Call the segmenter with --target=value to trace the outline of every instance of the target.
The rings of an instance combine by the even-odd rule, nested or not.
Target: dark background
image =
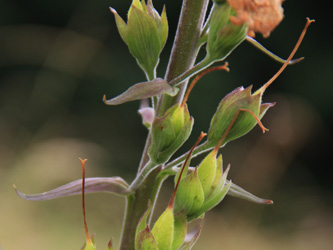
[[[30,1],[0,0],[0,239],[0,249],[78,249],[84,240],[79,196],[44,202],[30,202],[19,199],[11,188],[14,182],[21,191],[28,193],[42,192],[80,177],[80,171],[78,157],[89,158],[87,176],[121,176],[129,182],[135,175],[147,132],[137,114],[139,103],[135,102],[113,107],[104,105],[101,98],[105,94],[110,98],[119,94],[135,83],[145,80],[144,75],[129,54],[116,29],[114,18],[107,7],[113,6],[124,19],[131,1],[117,1],[59,0],[54,2],[34,0]],[[230,178],[236,183],[257,195],[273,199],[276,205],[264,207],[229,197],[209,214],[201,237],[196,248],[222,249],[329,249],[333,232],[332,213],[332,149],[332,100],[333,96],[332,45],[332,34],[329,7],[318,1],[288,1],[283,3],[285,18],[267,40],[258,35],[257,40],[279,56],[287,58],[303,29],[306,16],[316,20],[310,27],[296,57],[304,56],[305,60],[288,68],[265,93],[264,102],[278,102],[263,119],[263,124],[271,130],[263,136],[257,127],[246,136],[230,144],[222,150],[225,166],[231,162]],[[188,104],[195,121],[193,134],[183,151],[191,146],[201,131],[207,131],[210,119],[222,97],[236,87],[253,85],[256,90],[279,69],[280,65],[244,41],[228,58],[231,73],[213,72],[200,81],[191,94]],[[88,223],[92,232],[96,232],[98,245],[103,248],[112,235],[117,246],[124,202],[122,198],[103,194],[87,196]],[[161,57],[158,76],[164,75],[177,23],[181,1],[165,1],[170,29],[169,38]],[[170,180],[166,186],[159,205],[160,210],[165,207],[172,184]],[[155,1],[156,10],[161,11],[163,2]]]

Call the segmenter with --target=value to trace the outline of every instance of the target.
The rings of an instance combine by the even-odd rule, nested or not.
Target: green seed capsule
[[[192,130],[193,124],[193,119],[190,115],[186,104],[183,106],[176,104],[168,110],[164,116],[155,118],[155,119],[152,125],[152,141],[151,145],[149,149],[149,155],[152,161],[158,164],[162,164],[168,161],[173,154],[179,149],[188,138]]]
[[[186,214],[191,214],[193,213],[202,206],[204,199],[204,194],[203,190],[198,174],[197,167],[196,170],[184,178],[180,181],[179,185],[175,199],[175,212],[177,212],[183,209],[185,210]]]

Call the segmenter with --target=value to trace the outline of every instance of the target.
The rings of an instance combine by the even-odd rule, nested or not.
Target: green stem
[[[138,169],[138,173],[136,174],[139,174],[142,169],[149,160],[148,150],[151,142],[151,130],[149,130],[149,131],[144,148],[140,162]],[[151,81],[156,78],[156,70],[155,68],[152,76],[146,75],[148,81]],[[157,104],[157,100],[156,97],[153,97],[152,100],[152,106],[155,108]]]
[[[199,155],[208,151],[213,148],[215,147],[211,145],[206,142],[196,147],[193,151],[191,159],[192,158],[194,158]],[[171,162],[167,164],[164,168],[165,169],[169,169],[173,167],[177,166],[183,163],[185,160],[189,152],[186,153],[180,156]]]
[[[198,50],[198,43],[203,25],[204,20],[206,13],[209,0],[184,0],[183,3],[175,39],[170,58],[165,78],[166,81],[170,81],[188,70],[194,65]],[[173,97],[165,94],[159,101],[156,114],[158,116],[162,116],[168,108],[182,101],[187,86],[188,80],[186,80],[180,85],[180,89],[177,95]]]
[[[169,82],[170,85],[175,86],[176,86],[181,83],[185,80],[188,79],[195,74],[196,74],[205,69],[213,63],[213,62],[206,57],[206,58],[199,63],[194,66],[179,76],[173,79]]]
[[[165,79],[169,81],[191,68],[195,62],[198,49],[198,43],[209,0],[183,0],[182,9],[174,43]],[[164,178],[156,178],[161,169],[161,166],[151,170],[147,165],[149,162],[148,150],[151,143],[149,134],[142,157],[137,177],[131,185],[136,192],[127,198],[126,211],[124,221],[120,246],[119,250],[134,250],[136,227],[140,218],[147,208],[148,199],[154,204],[158,196],[159,190]],[[174,104],[182,100],[187,84],[186,80],[180,87],[179,93],[174,97],[164,96],[160,99],[156,108],[156,116],[161,116],[170,107]],[[148,171],[144,177],[140,177],[142,171]]]
[[[137,176],[139,175],[141,171],[149,161],[149,157],[148,152],[151,142],[151,130],[149,130],[149,131],[144,148],[140,163],[137,174]]]
[[[135,250],[135,240],[136,228],[141,217],[147,209],[148,205],[148,199],[154,205],[157,199],[159,190],[162,183],[164,179],[156,178],[161,169],[162,168],[155,168],[149,175],[135,192],[134,194],[128,196],[126,202],[126,209],[122,229],[122,233],[120,245],[119,250]]]
[[[133,181],[130,186],[130,189],[134,191],[138,188],[139,188],[142,183],[147,177],[153,169],[157,167],[157,164],[153,163],[152,161],[148,161],[144,167],[138,173],[136,177]]]

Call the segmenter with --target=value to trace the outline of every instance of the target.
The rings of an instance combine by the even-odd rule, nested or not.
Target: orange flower
[[[249,29],[248,34],[253,37],[256,32],[262,33],[263,37],[268,37],[273,29],[280,23],[283,18],[283,9],[281,6],[283,0],[228,0],[228,3],[233,7],[237,14],[237,16],[230,17],[230,19],[234,24],[239,25],[243,24],[245,21],[247,24]]]

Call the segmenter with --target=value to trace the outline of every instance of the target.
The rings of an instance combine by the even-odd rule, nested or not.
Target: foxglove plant
[[[165,76],[157,78],[156,73],[160,54],[166,42],[168,34],[168,25],[166,7],[160,15],[155,9],[151,0],[133,0],[128,12],[127,22],[122,19],[112,7],[110,9],[115,18],[117,27],[121,37],[128,47],[130,52],[146,75],[147,81],[137,83],[118,96],[111,99],[103,98],[104,103],[108,105],[117,105],[131,101],[140,100],[141,104],[139,110],[143,123],[148,129],[147,139],[135,179],[129,184],[120,177],[107,177],[85,178],[85,160],[80,159],[82,167],[83,178],[44,193],[29,195],[16,191],[22,197],[28,200],[44,200],[73,195],[82,194],[82,202],[86,242],[82,249],[95,249],[94,239],[89,235],[85,216],[84,193],[107,192],[126,197],[126,207],[119,250],[164,250],[191,249],[200,235],[201,226],[196,226],[192,232],[187,231],[188,223],[194,220],[203,220],[205,214],[221,202],[227,194],[260,204],[273,204],[273,201],[260,198],[250,193],[227,179],[230,165],[224,171],[222,155],[217,152],[229,142],[247,134],[257,123],[263,132],[268,131],[261,122],[262,117],[274,103],[262,103],[263,93],[288,65],[303,59],[292,60],[312,20],[307,19],[305,27],[294,49],[286,60],[279,58],[254,40],[255,33],[260,33],[266,38],[283,18],[282,0],[214,0],[208,12],[209,0],[183,0],[178,26]],[[195,144],[188,152],[175,158],[178,151],[192,134],[194,119],[190,114],[187,102],[191,90],[202,76],[214,70],[229,70],[228,64],[211,67],[214,63],[224,61],[242,41],[247,41],[274,59],[283,64],[280,70],[264,85],[256,91],[252,92],[252,86],[237,88],[222,98],[211,120],[207,134],[202,132]],[[163,180],[174,175],[175,187],[167,207],[153,224],[151,217]],[[209,151],[198,166],[194,167],[190,165],[192,159]],[[197,62],[197,53],[205,47],[206,53],[205,58]],[[113,249],[111,240],[106,249]],[[189,85],[189,81],[192,76],[196,76]],[[205,141],[200,143],[205,136]]]

